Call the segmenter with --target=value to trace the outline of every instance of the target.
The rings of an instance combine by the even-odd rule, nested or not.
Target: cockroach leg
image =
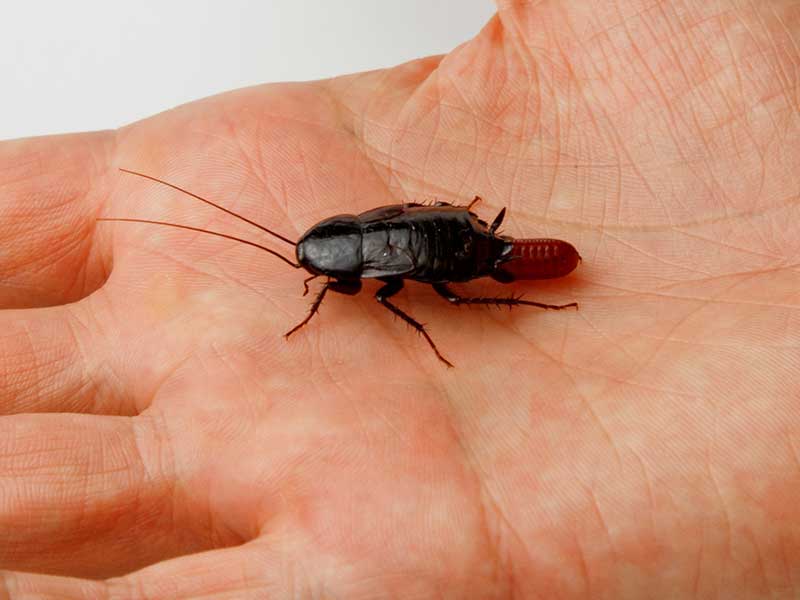
[[[532,306],[547,309],[559,310],[573,307],[577,309],[579,305],[575,302],[562,305],[553,305],[524,300],[519,297],[498,298],[486,297],[464,297],[460,296],[451,290],[446,284],[440,283],[431,284],[437,293],[454,305],[491,305],[512,307],[521,305]]]
[[[318,275],[312,275],[304,280],[303,283],[304,288],[303,297],[305,297],[309,292],[309,288],[308,283],[318,277]]]
[[[287,339],[294,333],[306,325],[317,312],[323,300],[330,285],[329,281],[321,289],[312,305],[308,314],[302,321],[284,335],[285,338]]]
[[[390,279],[380,279],[386,284],[378,290],[375,295],[376,300],[407,323],[423,336],[436,354],[437,358],[452,369],[454,365],[444,358],[427,332],[423,325],[387,300],[403,289],[403,280],[398,278],[392,278]]]
[[[353,295],[359,292],[362,284],[360,280],[348,281],[337,280],[333,281],[328,280],[324,285],[318,294],[311,306],[308,315],[297,325],[283,336],[287,339],[294,333],[306,325],[317,312],[328,290],[348,295]]]
[[[472,201],[468,204],[467,209],[469,211],[478,203],[483,199],[481,197],[476,195]]]

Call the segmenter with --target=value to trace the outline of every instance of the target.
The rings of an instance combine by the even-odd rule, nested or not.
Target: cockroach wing
[[[417,264],[416,257],[409,247],[410,238],[408,229],[402,228],[377,228],[373,230],[366,229],[362,235],[362,249],[363,263],[362,278],[374,278],[407,275],[415,269]]]

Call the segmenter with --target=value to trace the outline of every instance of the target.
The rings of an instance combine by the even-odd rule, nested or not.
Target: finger
[[[149,600],[190,599],[256,598],[266,600],[291,597],[312,597],[312,589],[322,589],[318,582],[312,582],[313,573],[305,572],[303,578],[298,577],[293,586],[284,584],[279,572],[281,564],[289,562],[285,556],[282,561],[264,540],[255,540],[240,546],[209,551],[165,561],[120,578],[109,580],[107,586],[111,597],[145,598]],[[301,565],[292,560],[292,569],[303,569]]]
[[[107,193],[106,173],[114,138],[112,133],[87,133],[0,142],[0,234],[0,307],[32,307],[65,303],[81,298],[100,286],[108,270],[109,256],[94,236],[94,219]]]
[[[103,582],[22,572],[0,571],[0,598],[7,600],[110,600]]]
[[[310,573],[305,573],[294,581],[289,578],[284,582],[276,572],[281,563],[274,554],[270,553],[263,542],[255,541],[242,546],[210,551],[166,561],[122,577],[101,582],[20,572],[0,572],[0,597],[72,600],[98,600],[112,598],[116,600],[158,600],[255,598],[262,600],[292,597],[311,597],[313,591],[322,587],[310,580]],[[302,568],[295,562],[291,570]]]
[[[105,362],[106,343],[93,329],[92,303],[84,302],[70,305],[33,309],[17,309],[0,311],[0,415],[27,412],[65,412],[132,413],[136,409],[120,398],[121,391],[113,385],[116,380],[110,373],[112,366]]]
[[[178,486],[171,457],[170,442],[160,418],[140,416],[132,418],[82,415],[14,415],[0,418],[0,568],[91,577],[114,576],[169,557],[209,548],[208,516],[196,499],[191,502],[195,512],[188,512],[186,497]]]

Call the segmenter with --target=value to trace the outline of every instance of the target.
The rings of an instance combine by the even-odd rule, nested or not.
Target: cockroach
[[[129,218],[101,218],[97,220],[155,224],[199,232],[240,242],[266,251],[296,269],[304,269],[311,275],[303,281],[305,297],[311,280],[324,275],[326,280],[303,320],[285,334],[286,339],[305,326],[318,311],[328,290],[351,296],[361,291],[362,279],[376,279],[384,283],[375,294],[376,300],[422,335],[440,360],[449,367],[454,367],[439,351],[424,326],[389,300],[403,288],[406,279],[430,284],[437,293],[453,305],[531,306],[557,310],[579,306],[574,302],[559,306],[524,300],[520,296],[500,297],[462,297],[447,285],[487,276],[501,283],[562,277],[574,270],[581,259],[573,244],[557,239],[517,239],[498,233],[507,211],[502,208],[490,225],[481,219],[471,210],[481,199],[478,195],[467,205],[456,205],[439,201],[432,204],[406,203],[378,207],[357,215],[343,214],[324,219],[306,231],[296,242],[234,212],[176,185],[149,175],[126,169],[120,171],[151,180],[177,190],[233,216],[294,247],[296,262],[260,244],[219,232],[167,222]]]

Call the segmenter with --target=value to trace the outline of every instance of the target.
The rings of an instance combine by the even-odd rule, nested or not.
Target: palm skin
[[[2,336],[0,446],[0,566],[10,597],[253,598],[713,598],[793,598],[800,569],[800,415],[798,395],[800,279],[796,264],[800,145],[797,86],[798,3],[594,3],[554,1],[536,3],[507,2],[477,37],[446,56],[331,81],[251,88],[190,104],[113,132],[0,144],[3,237]],[[578,300],[580,311],[456,309],[422,285],[409,284],[396,303],[421,321],[455,369],[445,369],[423,341],[373,300],[374,281],[355,299],[330,293],[318,315],[288,342],[281,336],[305,315],[309,298],[301,299],[303,273],[249,247],[208,236],[147,225],[94,222],[99,216],[159,219],[238,234],[291,255],[293,249],[172,190],[117,171],[127,167],[172,181],[293,238],[324,217],[397,202],[437,199],[459,203],[483,195],[478,211],[488,220],[507,205],[506,232],[519,237],[552,236],[572,241],[585,260],[566,280],[508,287],[481,280],[458,289],[484,295],[517,292],[550,304]]]

